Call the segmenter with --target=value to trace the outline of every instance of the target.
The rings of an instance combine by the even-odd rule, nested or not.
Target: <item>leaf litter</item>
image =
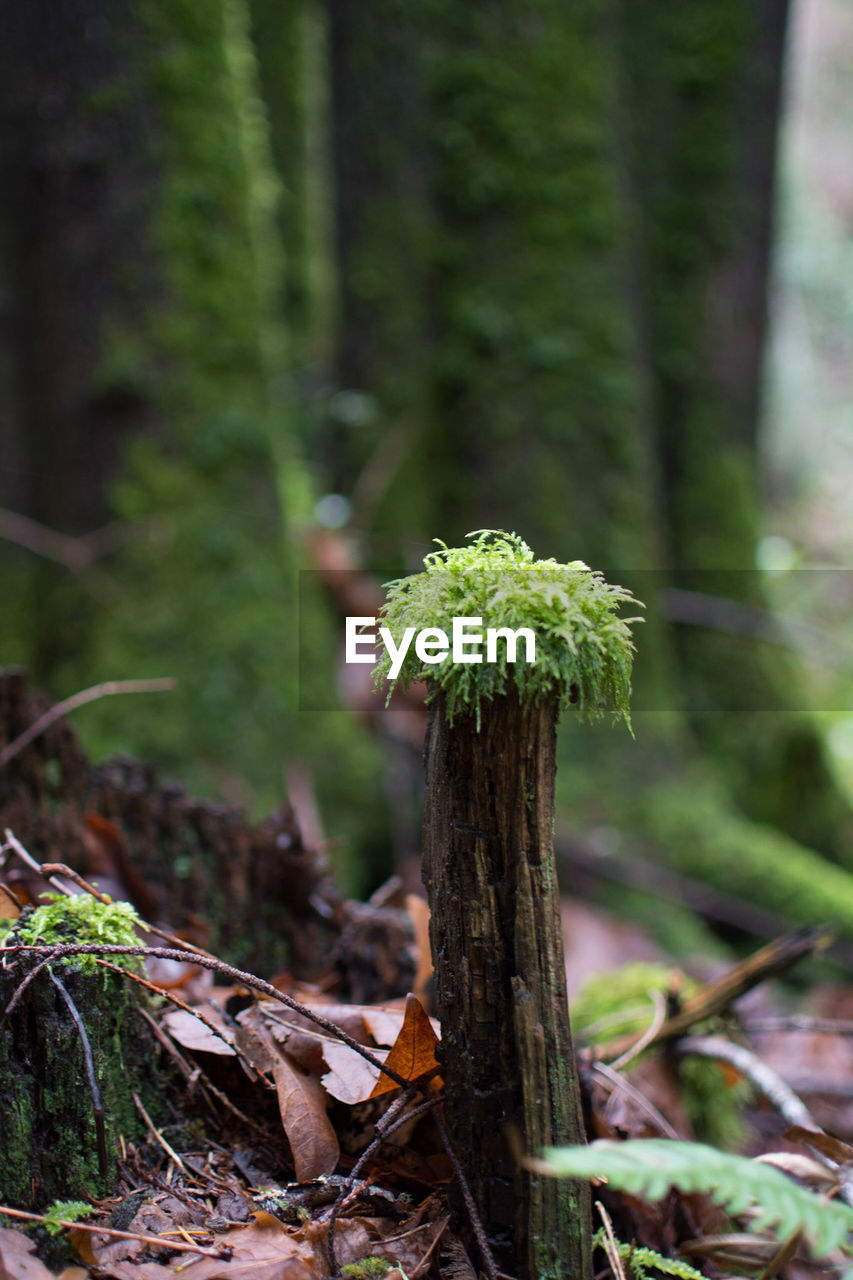
[[[374,1260],[360,1275],[386,1274],[389,1280],[437,1280],[438,1276],[477,1276],[464,1247],[450,1229],[444,1194],[453,1172],[431,1112],[441,1099],[437,1057],[438,1023],[428,1016],[429,957],[419,956],[415,996],[372,1004],[345,1003],[320,986],[301,985],[286,976],[275,984],[299,1005],[293,1009],[238,984],[180,983],[185,1001],[170,990],[156,1016],[159,1035],[184,1077],[185,1092],[173,1126],[152,1132],[149,1142],[125,1143],[117,1194],[99,1203],[100,1221],[68,1227],[81,1263],[52,1270],[36,1255],[31,1237],[12,1227],[0,1228],[0,1280],[110,1280],[227,1280],[242,1276],[270,1280],[327,1280],[345,1268]],[[590,1098],[595,1131],[607,1137],[654,1136],[665,1123],[678,1135],[690,1136],[680,1086],[668,1057],[645,1055],[614,1083],[618,1039],[580,1052],[597,1079]],[[706,1196],[673,1196],[655,1206],[602,1190],[602,1197],[619,1213],[622,1234],[667,1253],[686,1252],[724,1262],[725,1224]],[[782,1136],[789,1148],[765,1157],[799,1180],[847,1191],[852,1148],[834,1138],[790,1127]],[[714,1017],[723,1011],[718,979],[686,1001]],[[656,1042],[682,1032],[680,1013],[652,1026]],[[412,910],[412,933],[426,946],[426,923],[421,906]],[[725,996],[745,988],[734,969],[722,980]],[[771,1244],[751,1237],[752,1259],[772,1254]],[[803,1147],[833,1161],[835,1174],[803,1152]],[[808,1275],[801,1261],[785,1274]]]

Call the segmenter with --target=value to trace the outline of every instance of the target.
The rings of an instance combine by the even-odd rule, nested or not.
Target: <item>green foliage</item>
[[[482,529],[470,535],[473,545],[452,549],[440,542],[441,549],[424,557],[425,572],[385,584],[388,595],[381,620],[399,643],[406,629],[441,628],[449,632],[455,617],[481,617],[484,627],[532,628],[536,637],[536,662],[505,661],[478,664],[453,664],[450,653],[436,665],[424,665],[410,646],[399,676],[404,685],[420,679],[445,692],[450,719],[462,708],[476,713],[478,722],[483,704],[514,689],[527,705],[553,697],[563,706],[573,704],[582,719],[598,719],[608,707],[629,725],[630,676],[634,649],[629,624],[640,619],[621,619],[615,611],[624,603],[639,604],[629,591],[609,584],[579,560],[563,565],[553,560],[535,560],[531,549],[518,535]],[[375,675],[377,686],[387,675],[392,661],[387,651],[377,664]]]
[[[572,1028],[580,1042],[594,1040],[600,1042],[627,1033],[639,1035],[652,1024],[654,1009],[651,998],[653,992],[665,993],[676,988],[681,998],[688,998],[697,988],[697,983],[671,966],[653,963],[633,963],[594,976],[587,981],[572,1001]],[[678,1062],[678,1072],[682,1098],[693,1132],[698,1139],[717,1147],[733,1148],[743,1133],[741,1107],[752,1091],[743,1081],[730,1086],[718,1063],[705,1058],[685,1057]],[[711,1024],[705,1022],[699,1029],[710,1029]]]
[[[753,1232],[773,1228],[784,1238],[800,1232],[808,1239],[819,1257],[842,1247],[850,1249],[853,1230],[853,1209],[843,1203],[822,1199],[797,1184],[771,1165],[723,1152],[703,1144],[654,1139],[619,1142],[600,1140],[586,1146],[547,1149],[541,1170],[557,1177],[604,1178],[613,1188],[654,1200],[662,1199],[672,1186],[684,1193],[707,1193],[733,1216],[751,1211],[746,1223]]]
[[[634,1280],[651,1280],[650,1271],[677,1277],[681,1280],[705,1280],[702,1274],[688,1263],[681,1260],[667,1258],[650,1248],[617,1241],[616,1247],[621,1259],[627,1263]],[[593,1248],[599,1247],[604,1248],[607,1235],[604,1229],[600,1228],[593,1237]]]
[[[344,1265],[341,1269],[344,1275],[351,1277],[355,1280],[376,1280],[380,1277],[386,1275],[392,1268],[392,1264],[386,1260],[375,1256],[371,1256],[360,1261]]]
[[[638,798],[635,824],[645,832],[653,847],[675,868],[745,901],[758,903],[801,925],[823,921],[838,926],[847,937],[853,935],[853,875],[770,825],[750,821],[733,812],[723,791],[698,770],[679,781],[664,781]]]
[[[31,945],[35,944],[86,943],[137,946],[140,940],[135,930],[141,922],[134,908],[127,902],[101,902],[87,894],[72,897],[56,894],[47,896],[50,901],[34,910],[14,931],[16,941]],[[96,968],[95,958],[86,956],[73,956],[67,961],[79,967],[84,972],[94,972]],[[136,968],[139,964],[138,957],[120,957],[114,957],[114,962],[127,968]]]
[[[45,1211],[43,1225],[50,1235],[57,1236],[64,1228],[64,1224],[68,1222],[75,1222],[96,1212],[95,1206],[82,1201],[70,1200],[66,1201],[56,1200]]]
[[[652,992],[667,993],[676,985],[680,991],[689,994],[696,985],[671,966],[658,963],[636,962],[597,974],[587,980],[572,1001],[572,1025],[574,1034],[582,1040],[593,1034],[598,1041],[634,1031],[638,1036],[650,1023],[654,1011],[650,999]]]

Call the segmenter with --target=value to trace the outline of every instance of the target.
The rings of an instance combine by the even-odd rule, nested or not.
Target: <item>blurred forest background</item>
[[[1,663],[24,665],[57,700],[96,681],[175,675],[176,692],[89,705],[75,719],[93,757],[120,750],[144,757],[198,792],[263,813],[280,802],[285,784],[313,793],[347,888],[366,893],[417,847],[419,753],[387,717],[301,707],[296,613],[301,607],[305,680],[329,689],[340,606],[314,573],[333,557],[382,579],[419,566],[436,535],[451,544],[480,527],[516,529],[540,556],[583,559],[646,601],[648,619],[638,636],[635,742],[621,730],[562,728],[559,842],[574,871],[661,929],[693,928],[642,888],[704,886],[721,922],[770,932],[781,922],[833,919],[853,938],[853,667],[850,662],[853,438],[853,168],[849,165],[853,15],[843,0],[702,0],[681,6],[634,0],[487,3],[314,0],[31,0],[8,15],[0,59],[3,203],[0,219]]]

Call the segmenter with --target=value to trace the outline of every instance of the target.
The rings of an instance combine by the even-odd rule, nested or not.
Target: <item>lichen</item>
[[[640,604],[627,589],[610,584],[581,561],[535,560],[531,548],[516,534],[484,529],[468,535],[474,543],[453,549],[438,541],[441,549],[424,557],[425,572],[384,584],[388,595],[380,619],[397,643],[409,627],[451,629],[453,617],[481,617],[483,628],[532,628],[536,638],[535,662],[507,662],[505,648],[498,646],[498,662],[454,663],[450,654],[436,664],[424,665],[410,647],[397,678],[405,686],[417,679],[444,693],[450,721],[461,709],[475,713],[479,725],[483,705],[514,690],[527,706],[552,698],[562,707],[572,704],[581,719],[598,719],[608,710],[629,725],[630,679],[634,648],[629,625],[641,619],[619,617],[617,611],[622,604]],[[389,675],[391,660],[387,650],[376,664],[375,680],[378,687]],[[389,696],[398,681],[390,680]]]

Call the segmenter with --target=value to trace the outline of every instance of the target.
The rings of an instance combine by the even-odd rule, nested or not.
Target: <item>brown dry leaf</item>
[[[413,1275],[447,1227],[447,1219],[437,1222],[417,1223],[413,1226],[405,1224],[401,1227],[389,1219],[357,1216],[338,1220],[335,1233],[336,1251],[340,1266],[361,1261],[370,1256],[378,1257],[402,1269],[406,1275]],[[305,1224],[297,1233],[300,1239],[312,1242],[315,1249],[318,1267],[316,1277],[326,1277],[326,1243],[329,1223],[312,1221]]]
[[[88,1264],[112,1272],[113,1267],[130,1261],[140,1255],[145,1255],[153,1246],[141,1240],[90,1232],[77,1229],[70,1232],[70,1238],[80,1258]],[[157,1236],[173,1227],[172,1219],[155,1204],[146,1202],[140,1206],[127,1230],[150,1236]],[[164,1247],[168,1247],[169,1239],[164,1239]]]
[[[390,1047],[394,1044],[399,1035],[403,1025],[405,1014],[404,1005],[397,1009],[390,1007],[380,1007],[374,1008],[364,1008],[363,1013],[363,1019],[370,1034],[377,1044]]]
[[[0,919],[16,920],[20,914],[21,909],[21,905],[13,891],[0,881]]]
[[[435,1054],[435,1049],[438,1039],[430,1020],[416,996],[408,995],[403,1024],[385,1063],[407,1080],[414,1081],[436,1068],[438,1064]],[[389,1077],[382,1075],[375,1085],[371,1097],[378,1097],[399,1087]]]
[[[217,1035],[196,1016],[180,1008],[172,1008],[163,1016],[161,1023],[170,1036],[181,1045],[192,1050],[226,1056],[235,1056],[233,1045],[235,1034],[232,1028],[228,1027],[215,1007],[209,1007],[204,1009],[204,1015],[208,1022],[212,1023],[221,1034]]]
[[[334,1171],[340,1154],[337,1138],[326,1112],[326,1101],[323,1089],[317,1078],[307,1074],[274,1039],[261,1017],[242,1025],[237,1037],[240,1047],[259,1072],[272,1075],[275,1084],[282,1124],[292,1151],[297,1181],[308,1181]]]
[[[201,1256],[187,1262],[193,1255],[184,1253],[170,1265],[129,1261],[111,1264],[106,1273],[114,1280],[174,1280],[177,1274],[184,1280],[314,1280],[329,1273],[317,1267],[313,1246],[300,1240],[272,1215],[259,1212],[248,1226],[235,1228],[215,1238],[215,1245],[231,1250],[231,1257],[223,1260]]]
[[[35,1243],[21,1231],[11,1228],[0,1228],[0,1280],[53,1280],[53,1275],[34,1253]]]
[[[337,1137],[326,1112],[326,1099],[321,1083],[314,1077],[307,1075],[282,1052],[273,1066],[273,1076],[276,1086],[280,1113],[293,1157],[297,1181],[304,1182],[335,1172],[340,1153]]]
[[[385,1046],[393,1046],[399,1035],[404,1023],[406,1005],[405,1001],[400,1001],[401,1008],[383,1007],[363,1007],[363,1013],[364,1021],[377,1044]],[[437,1019],[430,1017],[429,1022],[438,1039],[440,1037],[440,1025]]]
[[[430,910],[427,901],[418,895],[410,893],[406,895],[405,906],[412,922],[416,952],[416,972],[413,981],[413,993],[420,998],[424,998],[427,988],[433,977],[433,970],[429,930]]]

